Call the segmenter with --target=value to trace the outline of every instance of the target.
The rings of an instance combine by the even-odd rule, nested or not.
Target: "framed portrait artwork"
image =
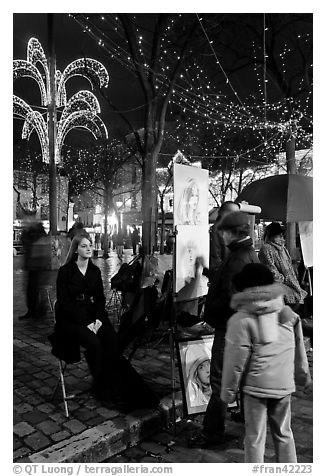
[[[180,373],[180,377],[183,396],[185,412],[188,416],[205,412],[212,392],[210,384],[210,366],[212,347],[214,338],[214,334],[209,334],[198,337],[178,339],[176,342]],[[228,410],[234,409],[239,407],[239,399],[237,395],[237,400],[233,403],[228,405]]]
[[[179,363],[181,383],[185,407],[185,414],[191,415],[205,412],[211,393],[210,380],[210,364],[212,347],[214,336],[212,333],[201,337],[179,339],[176,343]]]

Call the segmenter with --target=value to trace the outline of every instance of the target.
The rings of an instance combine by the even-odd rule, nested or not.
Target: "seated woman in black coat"
[[[57,293],[55,334],[62,337],[72,345],[76,344],[86,349],[85,355],[93,377],[93,389],[96,397],[103,401],[113,401],[122,409],[129,410],[157,405],[158,401],[131,365],[118,350],[118,339],[105,310],[105,299],[100,269],[91,262],[92,250],[92,244],[89,235],[83,233],[74,237],[64,265],[59,270],[57,278]]]

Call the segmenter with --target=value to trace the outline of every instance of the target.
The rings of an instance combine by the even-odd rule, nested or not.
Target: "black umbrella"
[[[243,189],[237,198],[237,202],[245,201],[251,204],[261,207],[261,213],[259,217],[266,220],[290,222],[313,221],[313,181],[312,177],[292,174],[283,174],[281,175],[272,176],[259,180],[253,182]]]

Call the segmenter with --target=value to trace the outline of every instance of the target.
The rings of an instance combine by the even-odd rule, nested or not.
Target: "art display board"
[[[298,223],[301,246],[304,265],[308,268],[313,266],[313,221],[307,221]]]
[[[175,256],[175,292],[184,294],[182,300],[193,299],[206,295],[208,290],[207,285],[208,281],[206,277],[202,276],[203,267],[209,267],[209,235],[208,212],[208,170],[181,164],[174,164],[173,176],[174,196],[174,226],[176,231]],[[196,266],[199,262],[200,266]]]

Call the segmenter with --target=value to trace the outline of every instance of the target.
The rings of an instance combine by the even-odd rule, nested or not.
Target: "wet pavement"
[[[187,449],[186,441],[191,432],[201,424],[202,415],[188,420],[183,418],[179,376],[176,368],[176,413],[179,419],[174,432],[171,423],[171,376],[169,334],[164,324],[138,346],[132,361],[134,366],[161,399],[161,406],[156,410],[141,410],[125,415],[112,408],[106,408],[96,401],[89,392],[91,381],[85,360],[67,367],[66,384],[68,392],[76,395],[69,403],[70,418],[66,418],[59,388],[54,397],[52,395],[59,376],[57,359],[51,354],[48,339],[53,327],[53,318],[49,307],[46,318],[39,320],[18,320],[18,316],[26,312],[24,292],[24,275],[21,255],[14,258],[13,342],[14,346],[14,392],[13,403],[14,461],[23,462],[139,462],[143,463],[174,462],[243,462],[243,426],[228,419],[226,428],[235,437],[223,447],[213,450]],[[313,453],[312,395],[307,395],[299,388],[293,398],[293,408],[292,424],[300,463],[312,463]],[[119,268],[121,262],[112,250],[107,261],[100,258],[93,260],[101,269],[107,300],[110,304],[109,314],[113,323],[117,325],[117,315],[114,301],[111,297],[110,278]],[[56,272],[52,271],[48,288],[51,298],[55,299],[55,286]],[[274,461],[273,445],[268,434],[266,456],[266,461]],[[131,250],[125,250],[123,262],[132,260]],[[312,350],[308,354],[312,371]],[[43,289],[44,297],[48,293]]]

